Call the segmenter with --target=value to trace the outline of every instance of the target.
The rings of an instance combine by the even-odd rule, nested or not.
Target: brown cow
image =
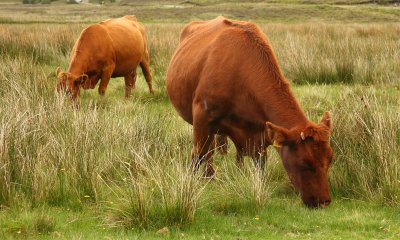
[[[135,16],[126,16],[116,19],[110,19],[91,25],[82,31],[71,52],[68,72],[64,72],[58,67],[56,72],[58,77],[57,90],[60,93],[62,89],[71,95],[72,99],[76,99],[79,94],[81,86],[85,89],[94,88],[101,78],[100,85],[98,89],[100,95],[104,95],[109,81],[111,77],[119,77],[123,76],[125,79],[125,97],[129,98],[136,81],[136,68],[140,64],[151,93],[154,94],[152,87],[152,80],[149,65],[150,60],[146,43],[144,26],[138,22]]]
[[[244,155],[251,156],[257,165],[264,168],[266,159],[266,148],[270,145],[274,145],[281,156],[285,168],[293,184],[300,192],[303,202],[309,207],[326,206],[331,202],[328,185],[327,173],[333,154],[329,142],[329,136],[331,129],[330,113],[325,112],[320,123],[310,122],[296,100],[288,82],[282,74],[273,50],[267,38],[254,23],[235,21],[219,17],[209,21],[190,23],[183,29],[180,43],[171,61],[167,74],[167,89],[170,100],[183,119],[193,125],[194,139],[192,154],[194,166],[196,170],[202,161],[206,162],[205,175],[213,175],[212,159],[214,134],[221,134],[229,137],[233,142],[237,150],[237,160],[240,166]]]

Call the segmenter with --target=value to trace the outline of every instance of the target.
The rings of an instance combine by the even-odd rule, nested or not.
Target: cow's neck
[[[264,80],[266,84],[265,89],[261,92],[262,96],[261,96],[264,115],[268,121],[286,128],[288,129],[299,126],[303,126],[307,125],[309,121],[306,116],[304,112],[295,98],[290,86],[290,85],[281,73],[277,74],[270,74],[266,75],[267,79]]]
[[[87,64],[88,61],[82,59],[82,56],[77,56],[79,55],[79,51],[75,51],[72,56],[71,59],[70,65],[68,71],[71,74],[75,74],[73,75],[79,76],[85,73],[87,73],[88,69]]]

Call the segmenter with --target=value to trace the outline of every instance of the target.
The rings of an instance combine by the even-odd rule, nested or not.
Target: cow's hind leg
[[[154,91],[152,85],[152,78],[150,69],[149,64],[150,66],[150,61],[148,52],[146,51],[145,57],[143,61],[141,62],[140,63],[141,68],[147,83],[149,88],[150,93],[154,95]]]
[[[226,135],[216,134],[215,137],[215,147],[222,155],[226,155],[227,154],[227,150],[228,144],[227,137]]]
[[[124,75],[125,83],[125,98],[128,99],[129,99],[131,95],[131,91],[135,86],[137,75],[136,70],[133,71],[125,76]]]
[[[210,130],[207,119],[207,114],[199,106],[193,105],[193,138],[192,161],[192,168],[196,171],[198,170],[202,162],[205,162],[206,164],[203,176],[208,177],[212,177],[215,173],[215,171],[212,162],[212,156],[214,151],[214,147],[212,143],[214,143],[214,134]]]

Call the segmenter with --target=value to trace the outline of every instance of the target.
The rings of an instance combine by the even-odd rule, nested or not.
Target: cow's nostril
[[[324,208],[330,205],[331,201],[331,200],[329,197],[328,199],[324,199],[318,200],[314,198],[315,199],[311,199],[308,201],[304,201],[304,202],[308,207],[313,208]]]

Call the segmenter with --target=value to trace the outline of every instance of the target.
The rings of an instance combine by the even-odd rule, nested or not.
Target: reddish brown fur
[[[181,32],[180,43],[170,63],[167,75],[167,90],[171,101],[184,120],[193,125],[194,134],[193,165],[197,168],[202,161],[206,162],[206,175],[215,174],[212,165],[213,143],[215,134],[228,136],[233,142],[237,150],[237,162],[241,166],[243,156],[247,155],[252,157],[257,165],[264,168],[266,159],[265,148],[271,144],[275,144],[290,178],[296,188],[300,191],[303,201],[309,206],[329,205],[330,199],[327,178],[327,171],[333,154],[328,142],[331,125],[329,113],[325,113],[321,123],[316,124],[309,121],[292,93],[289,83],[282,74],[273,50],[268,40],[254,23],[229,20],[221,17],[212,20],[189,23]]]
[[[150,92],[153,94],[151,75],[149,65],[150,61],[146,41],[144,26],[138,22],[135,16],[126,16],[121,18],[107,20],[91,25],[82,31],[71,52],[68,72],[64,72],[59,68],[57,68],[57,74],[58,78],[57,89],[59,93],[63,89],[70,93],[73,99],[77,99],[81,87],[85,89],[89,88],[93,89],[100,79],[100,85],[98,90],[100,95],[104,95],[109,81],[111,77],[125,77],[125,97],[129,98],[131,91],[135,84],[136,78],[136,69],[139,63],[148,84]]]

